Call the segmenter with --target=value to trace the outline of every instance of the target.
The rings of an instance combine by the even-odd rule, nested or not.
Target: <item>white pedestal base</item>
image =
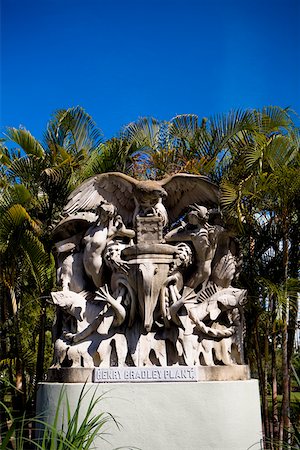
[[[104,399],[100,401],[99,408],[95,413],[107,411],[122,425],[119,431],[112,421],[106,428],[107,435],[105,437],[109,443],[99,439],[95,442],[95,448],[103,450],[120,447],[125,448],[137,448],[144,450],[257,450],[262,448],[262,435],[258,384],[257,380],[247,380],[243,381],[220,381],[176,383],[122,383],[99,384],[87,383],[85,389],[89,391],[82,406],[82,416],[95,390],[99,396],[105,392]],[[38,414],[44,413],[44,418],[49,422],[53,421],[61,389],[64,385],[72,411],[76,408],[79,395],[83,387],[82,383],[71,384],[51,383],[39,383],[37,410]]]

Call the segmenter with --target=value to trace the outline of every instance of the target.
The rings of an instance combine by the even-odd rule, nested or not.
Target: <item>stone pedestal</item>
[[[82,405],[82,417],[95,389],[98,396],[105,394],[96,413],[109,411],[120,424],[120,430],[112,421],[106,428],[105,441],[99,438],[95,443],[95,449],[134,448],[148,450],[257,450],[262,448],[262,435],[258,383],[256,379],[239,381],[208,381],[177,383],[170,382],[150,383],[87,383],[85,387],[87,394]],[[38,414],[44,413],[45,420],[51,423],[54,417],[60,393],[63,385],[69,401],[71,409],[75,409],[84,383],[39,383],[37,410]]]

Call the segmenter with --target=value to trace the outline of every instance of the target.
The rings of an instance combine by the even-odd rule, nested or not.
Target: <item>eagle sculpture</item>
[[[157,210],[164,219],[164,224],[177,219],[190,204],[197,203],[208,207],[213,206],[219,203],[219,193],[218,186],[213,183],[205,176],[181,173],[170,176],[158,181],[148,180],[137,180],[123,173],[109,172],[110,173],[99,174],[88,179],[72,192],[64,209],[64,215],[69,216],[84,211],[85,213],[93,211],[103,202],[108,202],[114,205],[126,225],[133,223],[134,217],[142,211],[146,211],[152,208]]]

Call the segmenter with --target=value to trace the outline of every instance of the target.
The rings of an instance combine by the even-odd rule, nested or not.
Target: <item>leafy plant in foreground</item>
[[[12,449],[17,450],[85,450],[91,449],[96,438],[104,439],[107,434],[103,428],[107,423],[112,422],[119,428],[119,424],[110,413],[103,412],[95,415],[95,409],[103,397],[103,394],[96,397],[96,390],[92,395],[83,419],[80,418],[83,406],[82,403],[89,391],[83,386],[75,409],[73,414],[64,388],[62,388],[59,397],[54,419],[52,424],[38,417],[27,419],[24,414],[20,419],[14,419],[8,408],[1,402],[1,408],[4,408],[8,416],[10,422],[10,426],[2,438],[0,445],[0,450]],[[29,435],[28,430],[31,430],[31,434],[36,434],[35,438]]]

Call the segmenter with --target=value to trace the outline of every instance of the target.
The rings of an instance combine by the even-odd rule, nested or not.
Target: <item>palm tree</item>
[[[9,151],[2,145],[0,152],[1,171],[7,181],[2,184],[0,194],[0,234],[1,284],[3,295],[1,322],[8,316],[12,316],[16,332],[16,343],[17,386],[24,389],[24,366],[22,368],[20,318],[24,300],[29,284],[32,297],[37,299],[48,295],[55,281],[55,269],[51,252],[51,234],[69,194],[76,184],[81,180],[85,167],[93,152],[99,148],[101,141],[101,134],[88,114],[80,107],[57,111],[47,126],[43,142],[37,141],[28,130],[11,128],[7,129],[7,137],[19,146],[17,150]],[[34,302],[40,308],[39,317],[39,335],[36,367],[35,372],[37,381],[41,380],[43,376],[45,337],[46,307],[45,301]]]
[[[216,116],[209,119],[203,118],[200,123],[198,116],[191,114],[184,114],[175,117],[168,122],[164,121],[160,122],[153,118],[140,118],[137,122],[133,122],[124,127],[121,136],[136,147],[136,170],[139,174],[152,178],[160,178],[169,174],[179,172],[200,173],[209,176],[216,181],[220,181],[223,172],[227,167],[229,153],[242,139],[245,132],[252,131],[254,126],[252,114],[248,111],[244,112],[237,110],[225,115]]]
[[[300,188],[299,175],[299,132],[294,125],[289,111],[273,107],[253,112],[254,132],[244,134],[242,139],[236,147],[229,164],[229,170],[222,180],[222,202],[226,212],[240,225],[248,242],[248,270],[247,277],[250,282],[250,291],[256,299],[260,299],[260,307],[256,311],[257,320],[254,324],[255,347],[259,365],[265,434],[266,438],[288,442],[290,425],[289,417],[290,367],[294,339],[295,327],[289,327],[289,323],[296,323],[297,308],[293,308],[288,286],[296,275],[292,268],[297,266],[296,235],[293,231],[299,223],[299,211],[297,204]],[[275,356],[277,335],[275,322],[278,310],[281,311],[281,331],[280,338],[282,349],[283,396],[280,427],[280,434],[278,427],[276,366]],[[273,428],[269,423],[267,392],[268,379],[272,379],[273,401]],[[284,286],[285,308],[279,301],[282,297],[269,290],[271,283]],[[265,324],[265,341],[262,353],[260,350],[258,328]],[[269,374],[270,366],[268,360],[270,334],[272,342],[271,352],[272,358],[272,374]],[[260,288],[258,281],[262,277],[267,280],[265,284],[269,289]],[[261,361],[260,354],[265,355],[265,363]]]
[[[30,214],[30,210],[27,206],[31,200],[31,193],[22,185],[16,185],[6,189],[1,195],[0,206],[0,283],[2,288],[1,317],[2,326],[11,324],[6,334],[9,338],[10,343],[7,349],[2,340],[2,358],[9,362],[10,369],[15,371],[15,376],[17,392],[26,392],[26,380],[25,376],[26,356],[22,342],[22,326],[20,316],[20,312],[22,305],[22,299],[26,291],[26,283],[36,287],[40,291],[44,290],[47,286],[53,265],[51,256],[47,253],[40,239],[41,229],[38,223]],[[24,405],[26,395],[17,395],[17,403]]]

